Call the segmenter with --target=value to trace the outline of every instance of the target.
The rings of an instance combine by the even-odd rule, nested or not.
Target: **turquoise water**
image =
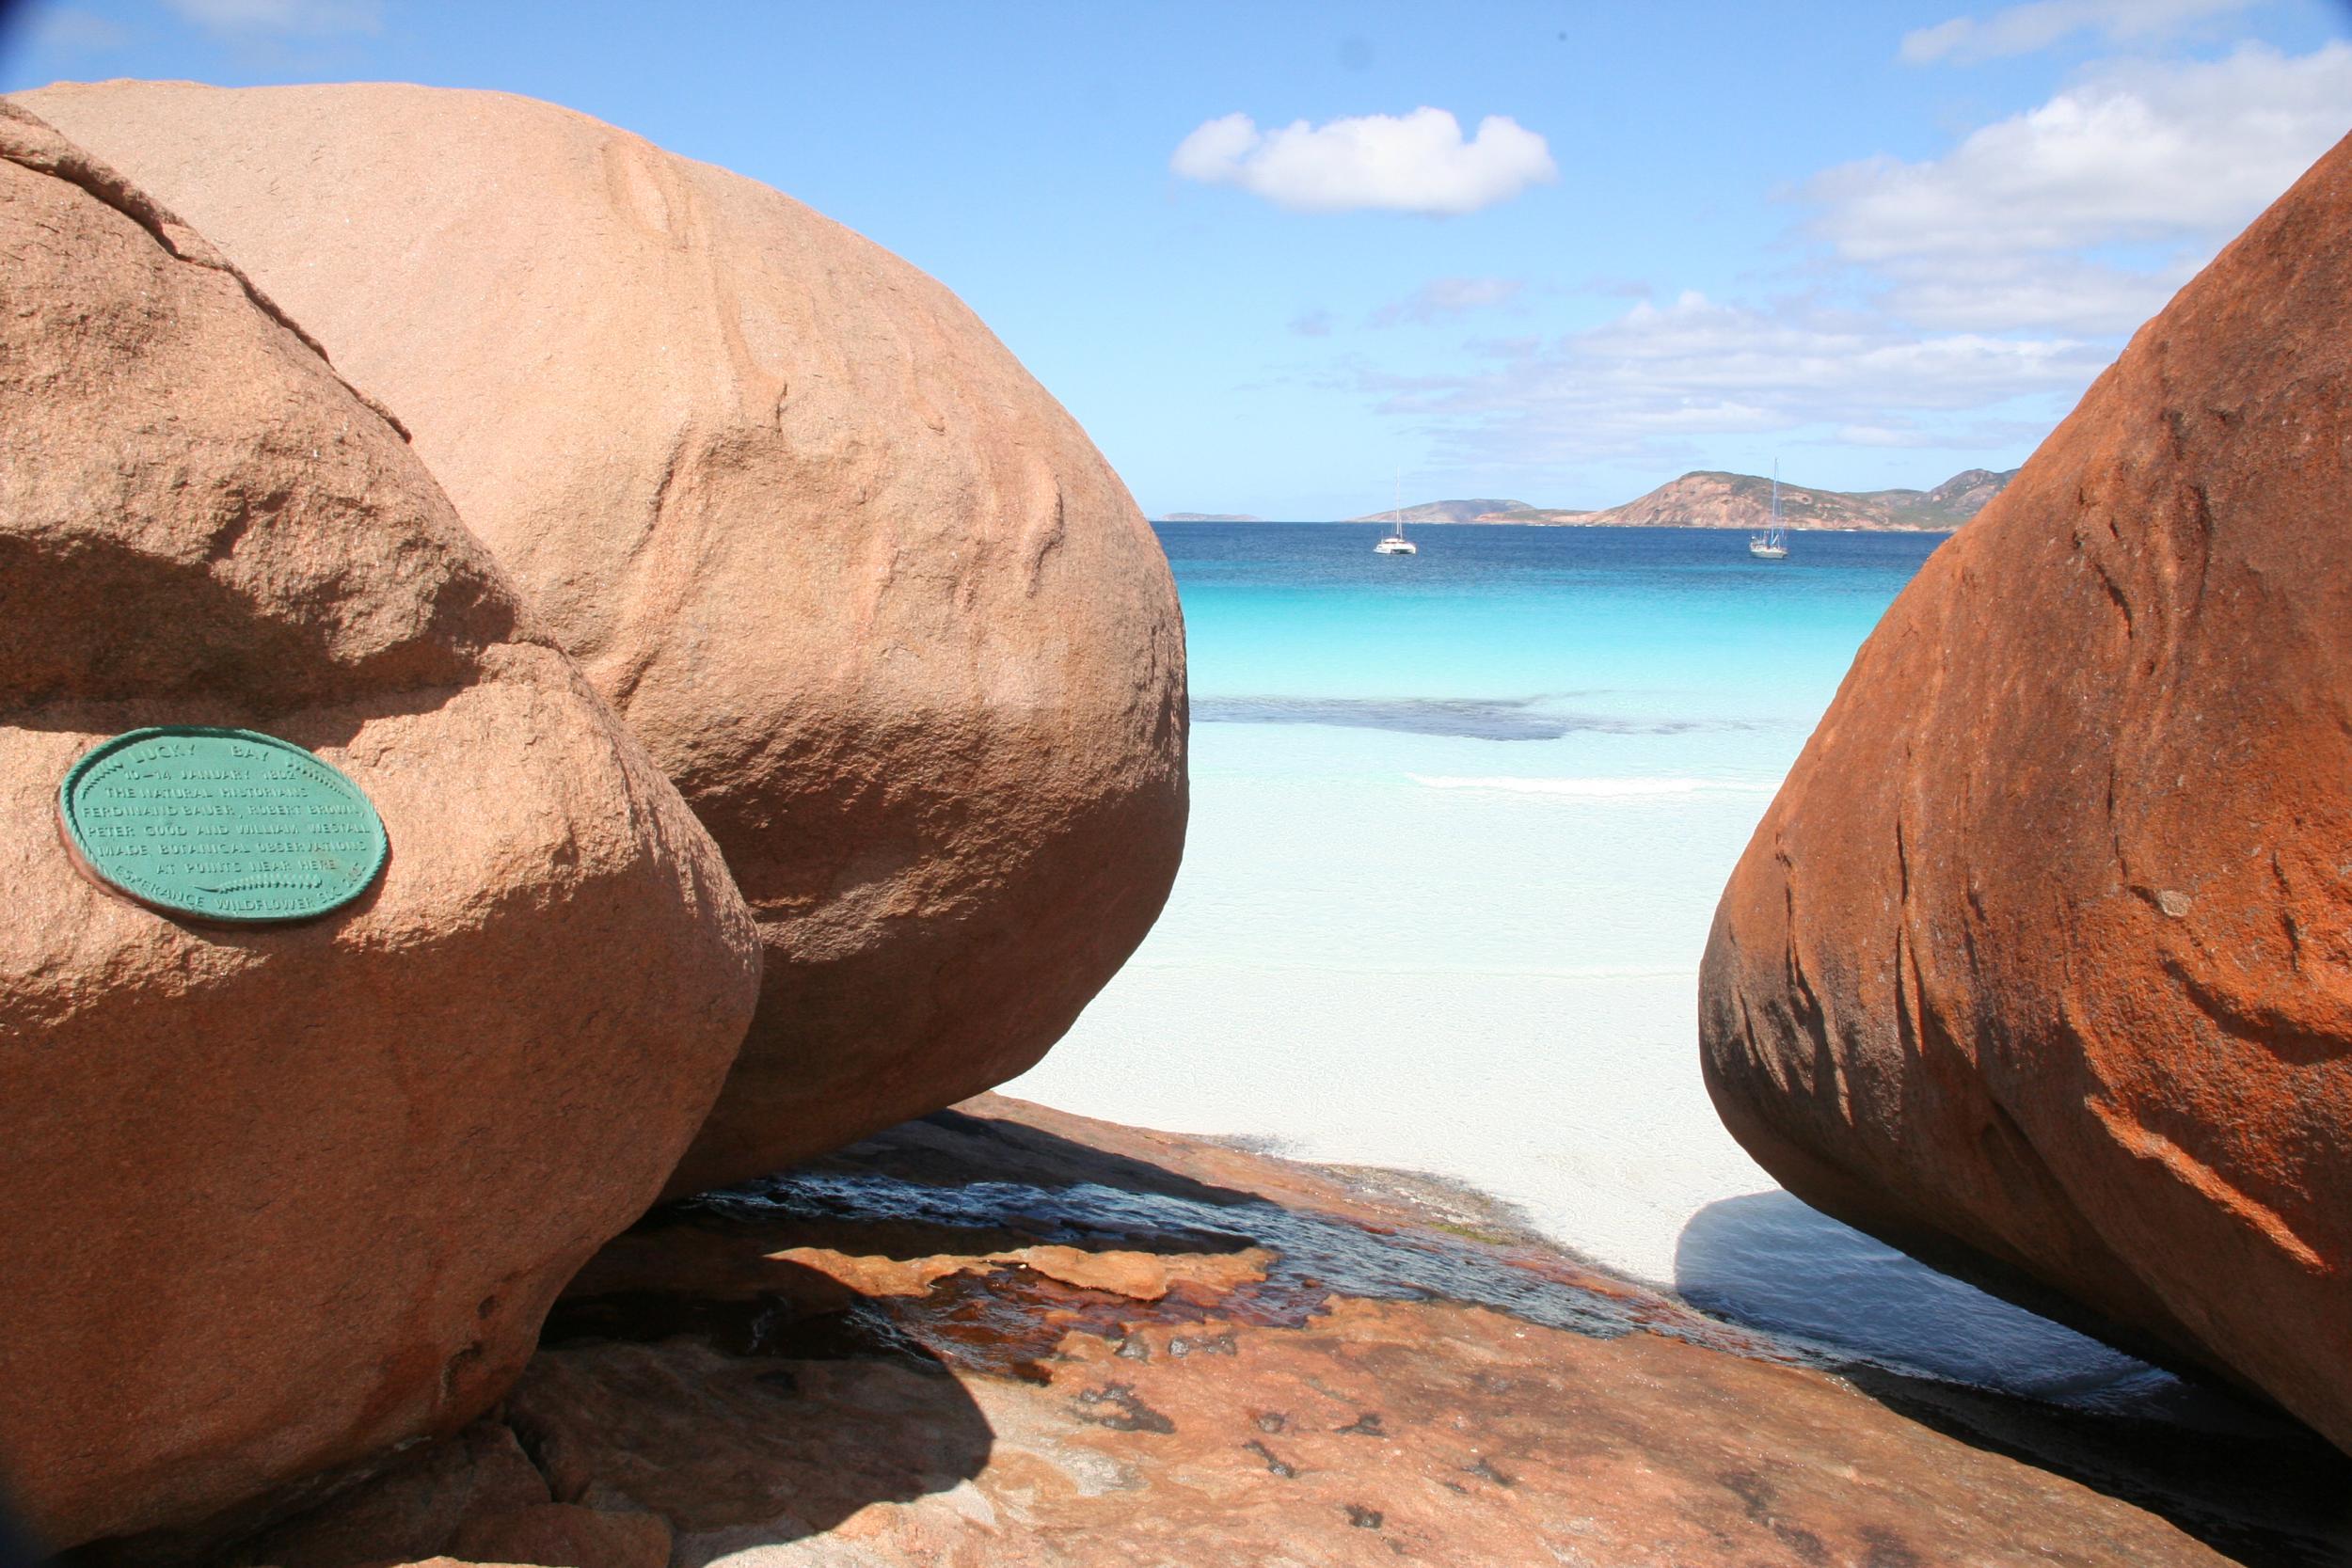
[[[1700,1085],[1695,1037],[1696,971],[1721,886],[1866,635],[1941,537],[1800,532],[1786,562],[1756,562],[1734,531],[1455,526],[1417,530],[1418,557],[1376,557],[1374,524],[1161,524],[1186,614],[1193,711],[1193,814],[1185,862],[1164,916],[1142,947],[1053,1053],[1009,1091],[1084,1114],[1183,1132],[1258,1137],[1303,1158],[1415,1168],[1463,1180],[1514,1203],[1557,1242],[1731,1315],[1917,1370],[2075,1400],[2146,1399],[2161,1379],[2128,1359],[1931,1273],[1788,1199],[1723,1131]]]
[[[1196,702],[1267,697],[1534,701],[1543,712],[1660,724],[1753,721],[1808,728],[1878,615],[1942,535],[1815,534],[1790,562],[1760,563],[1746,555],[1744,535],[1705,531],[1563,529],[1466,525],[1425,531],[1419,557],[1376,557],[1369,546],[1377,528],[1307,525],[1160,525],[1185,606]]]

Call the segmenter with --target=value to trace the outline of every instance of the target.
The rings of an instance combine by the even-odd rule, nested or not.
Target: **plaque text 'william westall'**
[[[348,777],[304,749],[258,732],[170,726],[133,731],[106,741],[79,760],[61,784],[58,807],[67,840],[87,869],[103,881],[157,909],[217,921],[286,921],[321,915],[355,898],[373,883],[389,852],[386,832],[370,800]]]

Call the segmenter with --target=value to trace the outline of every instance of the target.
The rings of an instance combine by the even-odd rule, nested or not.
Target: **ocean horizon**
[[[1186,613],[1192,710],[1192,817],[1185,860],[1162,919],[1136,955],[1043,1062],[1006,1090],[1068,1111],[1187,1133],[1239,1138],[1310,1161],[1410,1169],[1476,1188],[1510,1206],[1550,1241],[1726,1317],[1899,1369],[2083,1404],[2137,1407],[2184,1396],[2168,1374],[1931,1271],[1804,1206],[1781,1189],[1722,1128],[1700,1079],[1695,997],[1698,966],[1723,884],[1872,626],[1947,534],[1802,530],[1786,562],[1751,559],[1742,531],[1449,523],[1421,531],[1419,556],[1375,556],[1379,523],[1158,523]]]

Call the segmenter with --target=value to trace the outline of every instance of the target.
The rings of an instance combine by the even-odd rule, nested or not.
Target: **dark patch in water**
[[[1549,698],[1492,699],[1370,699],[1269,697],[1195,698],[1191,712],[1195,722],[1323,725],[1505,741],[1555,739],[1576,733],[1635,734],[1679,734],[1701,730],[1755,727],[1743,721],[1633,721],[1546,707]]]

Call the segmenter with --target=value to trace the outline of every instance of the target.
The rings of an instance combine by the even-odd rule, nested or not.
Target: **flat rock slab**
[[[928,1370],[888,1362],[730,1357],[702,1342],[579,1345],[542,1356],[512,1417],[559,1458],[558,1486],[610,1484],[671,1519],[684,1564],[1094,1564],[1114,1539],[1136,1563],[1260,1562],[1707,1563],[2217,1563],[2228,1560],[2163,1520],[2065,1480],[1935,1435],[1815,1371],[1746,1360],[1646,1334],[1598,1341],[1478,1307],[1344,1300],[1303,1329],[1144,1324],[1118,1341],[1073,1334],[1044,1383]]]
[[[1393,1564],[2148,1565],[2339,1561],[2352,1537],[2327,1534],[2326,1515],[2352,1476],[2322,1443],[2263,1456],[2272,1473],[2315,1465],[2295,1495],[2176,1495],[2124,1445],[2011,1401],[1859,1383],[1529,1241],[1488,1205],[1413,1178],[1316,1170],[1208,1142],[1136,1132],[986,1096],[784,1178],[667,1211],[609,1246],[572,1287],[501,1418],[539,1469],[553,1505],[588,1510],[617,1550],[667,1528],[678,1568],[1036,1564]],[[239,1558],[302,1568],[355,1568],[357,1558],[289,1553],[292,1542],[337,1539],[335,1513],[373,1507],[363,1487]],[[399,1537],[410,1559],[450,1549],[451,1540],[412,1529]],[[2230,1462],[2194,1435],[2183,1449],[2212,1469]],[[477,1511],[516,1504],[480,1488]]]

